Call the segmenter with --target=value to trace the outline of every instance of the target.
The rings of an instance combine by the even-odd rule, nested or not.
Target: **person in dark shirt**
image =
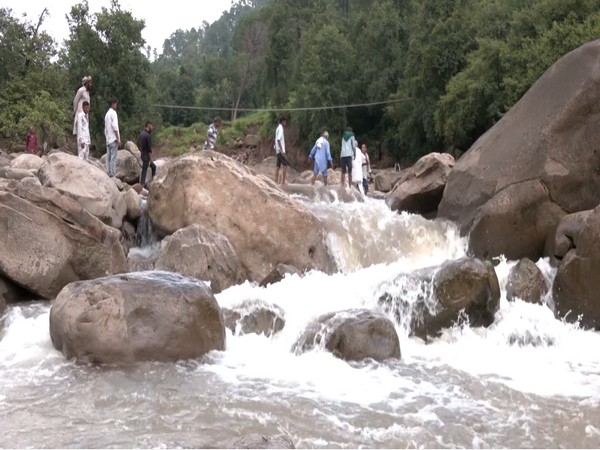
[[[147,121],[144,128],[140,134],[139,138],[139,142],[141,154],[142,163],[142,171],[140,179],[140,183],[146,188],[146,176],[148,167],[150,167],[152,174],[152,180],[156,173],[156,165],[152,160],[152,156],[151,135],[153,128],[153,124],[151,121]]]

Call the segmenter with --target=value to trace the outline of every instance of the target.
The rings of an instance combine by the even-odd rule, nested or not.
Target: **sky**
[[[211,23],[219,19],[223,11],[229,10],[232,0],[118,0],[122,10],[130,10],[135,19],[144,19],[145,27],[142,34],[147,44],[161,53],[164,40],[178,29],[187,30],[191,28],[199,28],[204,20]],[[12,9],[14,17],[21,19],[23,13],[27,13],[27,19],[36,24],[43,9],[47,8],[50,14],[45,20],[43,29],[60,44],[68,37],[68,25],[65,17],[70,11],[72,5],[82,2],[77,0],[0,0],[0,7]],[[110,0],[87,0],[92,13],[99,12],[101,8],[110,6]]]

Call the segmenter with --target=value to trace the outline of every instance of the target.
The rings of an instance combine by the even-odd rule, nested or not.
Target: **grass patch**
[[[232,147],[238,139],[243,141],[247,134],[256,134],[261,142],[265,140],[274,133],[274,120],[271,113],[265,112],[259,112],[243,116],[232,122],[224,120],[218,134],[217,143],[217,147],[222,146]],[[187,127],[179,127],[173,126],[164,128],[157,131],[154,145],[162,154],[170,156],[178,156],[189,152],[192,146],[196,145],[197,149],[201,150],[205,141],[208,128],[208,124],[197,123]]]

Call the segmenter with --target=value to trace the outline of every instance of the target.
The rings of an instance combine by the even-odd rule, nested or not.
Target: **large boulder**
[[[220,234],[206,229],[201,225],[195,224],[177,231],[162,241],[160,253],[155,265],[157,269],[172,271],[202,280],[209,281],[213,292],[217,293],[231,286],[242,283],[247,278],[246,273],[239,261],[237,256],[228,239]]]
[[[454,157],[447,153],[431,153],[421,158],[410,169],[403,171],[401,177],[387,197],[386,202],[390,209],[425,215],[436,212],[444,190],[448,176],[455,163]]]
[[[513,301],[518,298],[529,303],[541,304],[549,289],[544,276],[541,271],[534,262],[527,258],[524,258],[511,268],[506,288],[506,293],[508,301]]]
[[[37,171],[43,163],[43,159],[36,155],[27,153],[21,154],[11,161],[10,166],[16,169],[21,169]]]
[[[295,344],[293,350],[297,353],[306,352],[317,346],[323,347],[339,358],[349,361],[361,360],[369,358],[380,361],[392,358],[400,359],[401,355],[399,339],[393,323],[387,318],[379,313],[360,309],[324,314],[308,325],[305,331]]]
[[[140,178],[142,169],[140,161],[136,158],[135,154],[128,150],[117,150],[116,171],[115,177],[123,182],[131,184],[138,182]],[[101,158],[101,162],[104,168],[105,166],[107,157],[105,153]]]
[[[557,317],[564,318],[571,322],[579,321],[583,327],[600,330],[600,269],[600,205],[590,213],[584,221],[575,246],[569,250],[560,263],[553,285],[553,296],[555,304],[555,312]]]
[[[374,186],[376,191],[387,193],[391,191],[396,185],[402,176],[403,172],[390,169],[383,170],[379,170],[375,173],[374,178]]]
[[[121,194],[125,203],[126,207],[126,214],[127,220],[134,222],[142,216],[142,212],[141,201],[140,196],[135,189],[131,188],[126,188]]]
[[[600,203],[600,154],[597,150],[600,134],[596,110],[600,100],[600,40],[595,40],[569,53],[553,65],[497,124],[480,137],[458,161],[450,174],[438,212],[439,216],[451,219],[459,223],[463,232],[468,233],[475,227],[480,229],[470,237],[471,249],[479,256],[504,254],[510,259],[530,258],[536,260],[543,255],[545,240],[554,230],[562,214],[591,209]],[[520,245],[534,236],[534,242],[524,246]],[[502,211],[494,213],[494,206],[502,206]],[[514,219],[519,220],[517,225],[509,226]],[[536,192],[527,193],[530,188]],[[485,239],[486,244],[479,243]]]
[[[225,350],[225,330],[218,303],[205,283],[173,273],[156,271],[152,272],[141,272],[71,283],[62,290],[52,305],[50,313],[50,334],[53,345],[69,359],[74,358],[80,362],[107,364],[130,363],[140,361],[170,361],[198,358],[212,350]]]
[[[276,169],[276,156],[269,156],[260,162],[249,167],[256,173],[261,174],[270,179],[274,180],[275,173]],[[293,168],[289,166],[287,171],[286,178],[286,182],[291,183],[296,182],[299,178],[299,173]]]
[[[127,212],[127,206],[115,184],[106,173],[94,165],[73,155],[62,153],[54,153],[48,157],[38,171],[38,176],[43,186],[55,188],[60,192],[77,200],[85,209],[108,225],[119,228]]]
[[[412,335],[425,339],[437,336],[445,329],[454,325],[466,318],[471,327],[487,327],[493,323],[495,314],[499,307],[500,289],[495,271],[491,262],[470,258],[463,258],[458,260],[445,262],[442,266],[423,269],[410,273],[400,275],[393,280],[382,285],[378,303],[385,312],[393,315],[396,321]]]
[[[58,192],[54,189],[33,185],[25,187],[20,182],[0,180],[0,236],[9,237],[0,240],[0,273],[32,292],[46,299],[54,298],[65,285],[73,281],[94,278],[127,271],[127,261],[120,240],[122,235],[118,230],[106,225],[88,212],[75,200]]]
[[[332,263],[326,247],[326,233],[320,221],[306,208],[292,199],[266,177],[252,173],[249,169],[226,156],[213,151],[205,151],[176,158],[158,172],[148,196],[148,214],[154,226],[167,235],[192,224],[201,224],[208,230],[221,233],[228,238],[244,268],[253,280],[261,280],[279,263],[290,264],[302,270],[309,269],[332,270]]]

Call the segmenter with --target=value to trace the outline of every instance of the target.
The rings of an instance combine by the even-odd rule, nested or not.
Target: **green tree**
[[[155,82],[149,62],[144,54],[145,42],[142,37],[144,21],[133,18],[131,12],[122,10],[117,0],[111,0],[110,8],[102,8],[101,13],[90,15],[87,0],[72,7],[69,19],[70,36],[66,43],[66,51],[63,55],[62,61],[67,70],[72,86],[79,87],[82,75],[91,75],[94,83],[91,96],[91,133],[98,147],[103,149],[105,145],[103,136],[104,118],[111,97],[117,97],[119,104],[119,123],[123,140],[130,139],[137,141],[137,135],[147,119],[160,121],[159,111],[153,106],[156,102]]]

